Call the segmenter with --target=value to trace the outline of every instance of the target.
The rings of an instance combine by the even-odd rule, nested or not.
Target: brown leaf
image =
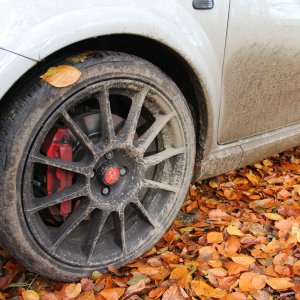
[[[140,281],[133,285],[129,286],[125,292],[124,297],[123,295],[122,299],[125,299],[133,295],[139,294],[144,292],[146,285],[145,287],[145,282],[144,280],[140,280]]]
[[[188,295],[186,294],[182,288],[180,288],[177,284],[173,284],[163,295],[162,300],[186,300],[190,299]]]
[[[47,70],[48,71],[39,77],[51,85],[55,87],[56,87],[60,88],[69,86],[75,83],[80,78],[81,74],[79,70],[74,67],[67,65],[59,65],[61,66],[52,67]]]

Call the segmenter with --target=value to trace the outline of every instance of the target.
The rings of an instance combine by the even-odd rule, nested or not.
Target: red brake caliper
[[[59,128],[51,140],[45,142],[45,150],[47,157],[52,158],[58,159],[66,161],[72,161],[72,147],[70,135],[67,128]],[[46,179],[47,183],[47,191],[48,195],[61,191],[72,185],[73,173],[65,170],[48,166],[47,169]],[[71,213],[72,209],[72,200],[67,200],[60,204],[59,210],[56,205],[48,208],[53,216],[61,215],[64,219]]]

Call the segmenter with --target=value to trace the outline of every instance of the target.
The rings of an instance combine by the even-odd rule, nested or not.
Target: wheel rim
[[[39,131],[30,150],[24,170],[22,195],[24,214],[32,234],[41,247],[51,256],[66,264],[82,267],[103,267],[116,263],[124,263],[145,251],[151,242],[157,240],[157,232],[164,232],[178,206],[177,195],[182,185],[186,170],[187,142],[178,113],[167,98],[157,89],[139,81],[126,79],[114,79],[99,83],[95,83],[76,93],[67,99],[49,115]],[[62,125],[68,129],[72,137],[73,151],[79,156],[72,162],[49,158],[43,153],[42,146],[46,138],[54,128]],[[44,170],[47,166],[72,172],[75,175],[71,186],[62,191],[48,195],[43,193],[45,181],[41,180]],[[51,207],[62,203],[68,200],[72,200],[72,212],[67,218],[58,224],[50,224],[43,214]],[[89,133],[89,124],[85,127],[77,120],[87,112],[80,110],[88,105],[91,114],[100,120],[99,129]],[[105,175],[117,169],[120,177],[110,185],[105,180]],[[117,116],[125,122],[116,122],[113,116]]]

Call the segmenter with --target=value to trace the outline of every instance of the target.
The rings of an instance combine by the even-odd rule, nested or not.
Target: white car
[[[0,168],[0,189],[1,241],[28,269],[61,280],[75,280],[97,269],[125,264],[149,250],[162,236],[171,224],[181,206],[192,178],[207,178],[242,166],[299,144],[300,136],[300,0],[163,0],[88,0],[59,1],[41,0],[0,0]],[[75,70],[76,80],[70,85],[55,86],[44,78],[61,74],[58,70]]]

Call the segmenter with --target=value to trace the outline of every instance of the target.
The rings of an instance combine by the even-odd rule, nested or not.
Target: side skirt
[[[207,158],[204,158],[202,162],[196,162],[194,179],[204,179],[228,172],[228,171],[242,167],[268,157],[269,156],[283,151],[290,148],[300,145],[300,124],[296,124],[265,133],[251,137],[239,140],[239,141],[224,145],[218,145],[217,149],[210,153]]]

